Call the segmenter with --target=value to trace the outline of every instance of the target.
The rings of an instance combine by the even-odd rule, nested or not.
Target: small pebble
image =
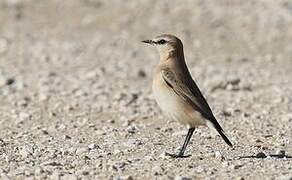
[[[39,175],[43,173],[44,172],[43,168],[39,167],[36,167],[34,171],[35,175]]]
[[[231,164],[227,161],[223,161],[225,162],[222,162],[222,167],[227,167]]]
[[[98,146],[95,144],[93,143],[88,145],[89,150],[96,149]]]
[[[116,178],[116,180],[134,180],[134,178],[130,175],[124,175],[126,176],[121,176]]]
[[[204,172],[205,169],[201,166],[197,166],[199,167],[196,167],[196,172],[200,173]]]
[[[77,147],[76,154],[76,155],[80,155],[84,154],[88,152],[88,148],[83,147],[79,147],[78,149]]]
[[[144,156],[144,160],[147,161],[151,161],[155,160],[155,158],[149,155],[145,155],[147,156]]]
[[[138,77],[145,78],[146,76],[146,75],[145,71],[140,69],[138,72]]]
[[[63,174],[65,175],[61,176],[61,180],[77,180],[78,179],[76,175],[72,174]]]
[[[68,135],[64,135],[64,139],[68,140],[73,139]]]
[[[260,153],[256,154],[256,157],[259,158],[267,158],[267,156],[262,152],[258,152]]]
[[[224,160],[226,158],[220,153],[222,152],[216,151],[215,154],[215,158],[219,160]]]
[[[244,180],[244,178],[242,177],[236,177],[235,180]]]
[[[163,174],[164,172],[164,168],[162,166],[158,165],[154,165],[153,167],[152,165],[152,171],[153,171],[155,176],[158,176]]]
[[[131,134],[134,134],[136,132],[137,128],[134,126],[130,126],[126,128],[127,132]]]
[[[285,150],[277,150],[276,153],[277,155],[281,155],[285,156],[285,152],[286,154]]]
[[[187,177],[181,176],[175,176],[174,180],[190,180],[192,179]]]
[[[6,81],[6,85],[10,85],[14,84],[15,80],[14,78],[8,78]]]
[[[232,116],[232,114],[233,110],[229,108],[225,109],[224,109],[222,113],[223,113],[224,116],[228,117]]]
[[[241,80],[239,78],[235,78],[230,80],[227,82],[233,86],[235,86],[239,84]]]

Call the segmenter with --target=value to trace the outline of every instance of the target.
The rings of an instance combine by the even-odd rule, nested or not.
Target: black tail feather
[[[233,147],[232,143],[230,141],[226,136],[227,135],[225,135],[223,130],[219,130],[218,132],[225,142],[231,147]]]
[[[224,131],[220,125],[215,118],[214,116],[211,122],[210,120],[207,124],[208,125],[209,125],[215,128],[220,135],[226,143],[227,144],[231,147],[233,147],[232,143],[230,141],[224,133]]]

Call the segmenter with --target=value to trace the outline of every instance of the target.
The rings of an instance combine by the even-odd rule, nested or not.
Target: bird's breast
[[[177,111],[178,107],[178,103],[179,99],[178,99],[177,95],[165,82],[160,74],[159,74],[154,78],[152,87],[153,91],[154,98],[156,99],[157,103],[163,111],[167,113]]]
[[[194,127],[198,125],[202,125],[206,123],[205,122],[202,118],[201,114],[193,109],[193,107],[185,101],[179,95],[175,93],[173,89],[167,85],[160,73],[158,73],[155,77],[152,84],[153,94],[156,101],[159,106],[164,113],[166,115],[170,118],[176,120],[184,124]]]

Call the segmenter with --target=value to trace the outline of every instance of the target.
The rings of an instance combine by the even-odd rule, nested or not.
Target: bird
[[[162,111],[167,117],[173,120],[176,120],[183,124],[188,128],[188,132],[181,148],[180,149],[178,154],[166,153],[165,154],[174,158],[183,158],[191,156],[189,155],[185,155],[185,151],[193,134],[195,129],[199,126],[207,126],[216,130],[226,143],[232,148],[232,144],[225,134],[225,132],[216,119],[210,107],[192,77],[185,62],[183,44],[179,38],[173,35],[167,34],[163,34],[149,40],[143,40],[142,42],[155,46],[159,53],[160,59],[158,64],[155,69],[152,85],[152,89],[155,100]]]

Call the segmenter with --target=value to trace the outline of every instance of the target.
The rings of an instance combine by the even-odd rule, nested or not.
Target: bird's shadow
[[[269,154],[267,155],[261,152],[255,155],[241,156],[240,156],[237,158],[242,159],[263,159],[268,158],[272,157],[270,158],[283,159],[292,159],[292,156],[288,155],[284,153],[280,154]]]

